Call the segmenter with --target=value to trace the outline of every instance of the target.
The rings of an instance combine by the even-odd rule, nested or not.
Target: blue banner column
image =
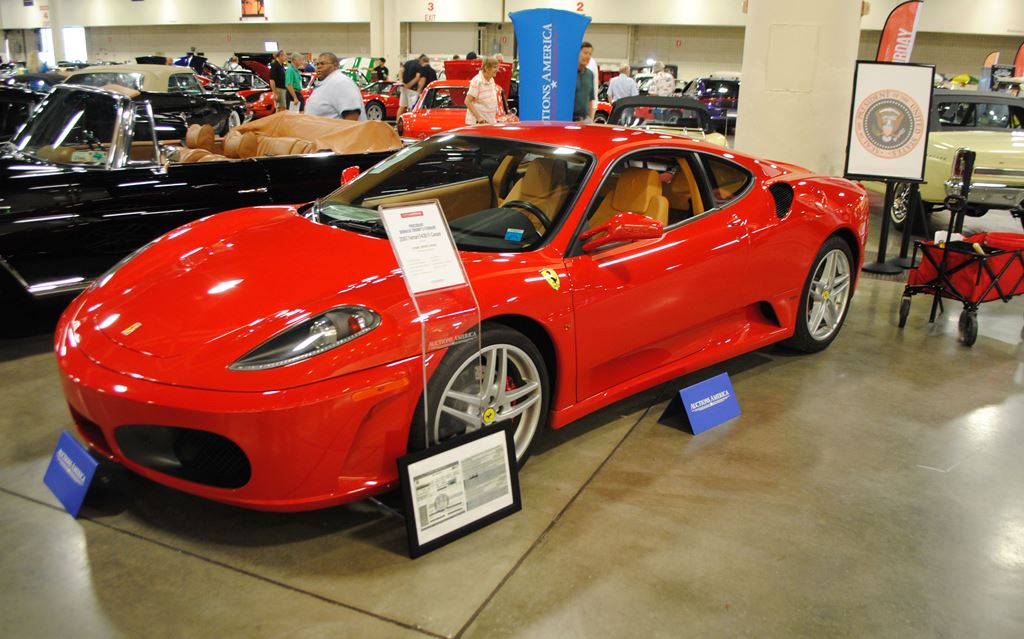
[[[572,117],[580,48],[585,30],[591,21],[591,17],[568,11],[553,9],[529,9],[510,13],[518,48],[519,70],[519,118],[525,121],[571,121]]]

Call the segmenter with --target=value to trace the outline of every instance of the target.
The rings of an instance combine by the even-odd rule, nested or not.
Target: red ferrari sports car
[[[824,349],[837,337],[849,309],[867,235],[869,201],[860,185],[675,136],[619,127],[533,123],[478,126],[430,138],[395,154],[322,200],[301,207],[267,206],[225,212],[177,228],[117,266],[72,303],[60,322],[54,340],[64,391],[79,432],[97,452],[156,482],[212,500],[262,510],[302,510],[353,501],[397,486],[397,457],[495,423],[512,425],[517,458],[524,461],[535,437],[547,427],[558,428],[617,400],[690,371],[783,340],[803,352]],[[442,292],[416,312],[378,214],[379,205],[438,199],[479,300],[483,352],[466,335],[477,326],[463,295]]]
[[[397,116],[400,95],[401,83],[394,81],[378,81],[368,85],[361,90],[367,119],[376,120],[394,120]]]
[[[466,110],[465,102],[470,80],[438,80],[429,84],[422,93],[414,108],[397,119],[396,128],[399,135],[408,138],[422,139],[438,133],[465,126]],[[498,108],[498,122],[514,123],[519,121],[515,115],[508,114],[505,104],[505,95],[501,88],[497,87],[500,97]]]

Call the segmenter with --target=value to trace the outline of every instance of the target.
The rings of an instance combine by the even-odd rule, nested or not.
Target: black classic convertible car
[[[127,255],[166,232],[195,219],[232,208],[264,204],[308,202],[335,189],[345,167],[370,167],[402,146],[398,136],[381,122],[350,122],[286,113],[241,126],[219,140],[210,126],[191,125],[184,137],[181,121],[154,115],[149,101],[107,89],[66,84],[55,87],[12,142],[4,143],[0,162],[0,306],[7,308],[7,302],[59,295],[81,290]],[[304,129],[314,134],[299,138]]]
[[[159,114],[180,115],[189,124],[211,124],[217,133],[222,135],[246,119],[245,101],[234,92],[234,87],[229,91],[207,91],[203,89],[191,68],[179,66],[135,64],[131,65],[104,65],[84,68],[70,75],[65,84],[101,87],[107,85],[117,85],[139,92],[140,98],[149,102],[154,112]]]

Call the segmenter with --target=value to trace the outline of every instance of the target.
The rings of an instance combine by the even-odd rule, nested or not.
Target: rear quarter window
[[[734,201],[746,192],[747,188],[753,180],[753,176],[744,168],[725,160],[709,155],[702,155],[702,159],[708,180],[710,192],[714,200],[716,207],[724,206]]]

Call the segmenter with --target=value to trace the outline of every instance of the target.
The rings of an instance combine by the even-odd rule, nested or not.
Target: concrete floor
[[[70,427],[49,348],[52,314],[30,319],[28,334],[0,342],[0,637],[451,637],[681,637],[685,636],[1024,637],[1024,371],[1024,301],[986,304],[980,313],[980,337],[972,350],[957,343],[957,308],[927,325],[927,298],[917,297],[906,329],[895,327],[902,283],[863,278],[841,337],[821,355],[797,356],[776,347],[759,351],[640,394],[547,436],[521,475],[523,511],[416,561],[406,559],[404,525],[366,503],[301,514],[269,514],[233,509],[179,494],[115,468],[95,487],[78,521],[66,515],[40,481],[60,429]],[[696,437],[658,421],[674,389],[728,370],[743,410],[742,417]],[[974,226],[1013,229],[1007,220],[988,216]]]

